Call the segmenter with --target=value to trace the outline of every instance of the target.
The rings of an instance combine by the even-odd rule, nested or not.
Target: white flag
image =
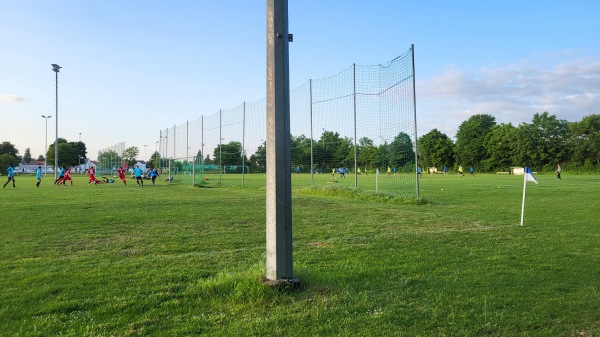
[[[537,185],[538,183],[529,167],[525,167],[525,180],[527,181],[531,181],[536,183]]]

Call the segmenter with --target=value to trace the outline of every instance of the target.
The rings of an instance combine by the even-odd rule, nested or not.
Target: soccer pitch
[[[218,177],[208,176],[206,189],[175,181],[171,186],[162,179],[154,186],[137,187],[134,180],[89,186],[85,177],[74,176],[74,186],[53,186],[49,175],[38,189],[32,176],[16,176],[16,190],[8,186],[0,192],[2,211],[0,223],[0,336],[266,336],[600,336],[600,235],[598,202],[599,176],[563,176],[562,182],[549,175],[536,175],[539,185],[528,183],[524,226],[519,226],[524,177],[479,174],[475,177],[423,176],[420,180],[421,201],[393,197],[394,190],[387,194],[351,190],[353,175],[335,184],[324,177],[311,189],[309,174],[292,175],[293,207],[294,269],[302,284],[298,291],[281,291],[261,284],[265,269],[265,175],[245,175],[245,187],[220,187],[214,183]]]

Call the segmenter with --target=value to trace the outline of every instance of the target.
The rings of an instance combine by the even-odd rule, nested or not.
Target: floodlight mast
[[[55,148],[55,166],[54,164],[55,181],[58,177],[58,144],[58,76],[59,70],[63,68],[56,64],[52,64],[53,69],[51,69],[55,72],[56,84],[56,106],[55,119],[56,127]]]

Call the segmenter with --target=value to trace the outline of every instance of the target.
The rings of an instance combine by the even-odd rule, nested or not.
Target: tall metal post
[[[168,160],[168,138],[169,134],[168,131],[168,127],[166,130],[166,134],[164,138],[165,140],[165,160]],[[168,163],[165,163],[165,165],[166,167]]]
[[[206,157],[204,153],[204,132],[203,134],[204,129],[203,116],[202,114],[201,121],[201,151],[202,157],[200,161],[201,165],[201,173],[203,176],[204,172],[204,160]]]
[[[275,285],[284,284],[296,284],[300,282],[293,274],[292,243],[291,170],[290,125],[289,60],[288,21],[288,0],[267,0],[267,124],[267,180],[266,203],[266,278],[268,282]]]
[[[174,159],[177,158],[176,149],[176,125],[174,125],[173,138],[173,157]]]
[[[189,121],[186,121],[186,157],[187,165],[189,165],[189,148],[190,150],[189,143]]]
[[[312,92],[312,79],[309,79],[309,101],[310,123],[310,128],[311,150],[311,170],[310,168],[311,174],[311,186],[314,186],[314,157],[313,136],[313,119]]]
[[[357,124],[356,119],[357,121],[356,106],[356,65],[354,62],[353,67],[353,102],[354,124],[354,161],[355,183],[355,188],[358,188],[358,183],[357,160]]]
[[[222,111],[220,108],[219,113],[219,119],[220,117],[219,124],[219,184],[222,184],[222,170],[223,172],[222,163],[222,115]]]
[[[44,157],[45,159],[44,172],[44,176],[48,175],[47,174],[47,158],[48,150],[47,139],[48,123],[48,119],[52,117],[53,116],[49,116],[41,115],[45,120],[46,127],[45,132],[45,153]]]
[[[242,186],[244,186],[245,170],[245,119],[246,111],[245,106],[246,108],[245,101],[243,103],[243,116],[242,121],[243,119],[242,145]]]
[[[414,150],[415,156],[415,165],[416,187],[416,197],[419,198],[419,177],[417,173],[418,167],[418,144],[417,130],[416,107],[416,97],[415,74],[414,51],[414,44],[411,45],[412,59],[413,81],[413,100],[414,122],[414,142],[415,146]]]
[[[55,89],[56,96],[55,100],[56,104],[55,103],[56,108],[55,117],[56,128],[55,147],[55,166],[54,164],[55,181],[58,177],[58,170],[57,170],[59,165],[58,158],[58,75],[59,71],[62,67],[56,64],[52,64],[53,70],[55,72],[56,90]]]

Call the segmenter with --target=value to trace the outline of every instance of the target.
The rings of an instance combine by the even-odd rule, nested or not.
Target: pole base
[[[285,290],[296,290],[300,288],[301,284],[300,280],[297,278],[284,278],[273,280],[268,279],[267,277],[263,277],[262,280],[263,284],[265,284],[272,287],[276,287]]]

